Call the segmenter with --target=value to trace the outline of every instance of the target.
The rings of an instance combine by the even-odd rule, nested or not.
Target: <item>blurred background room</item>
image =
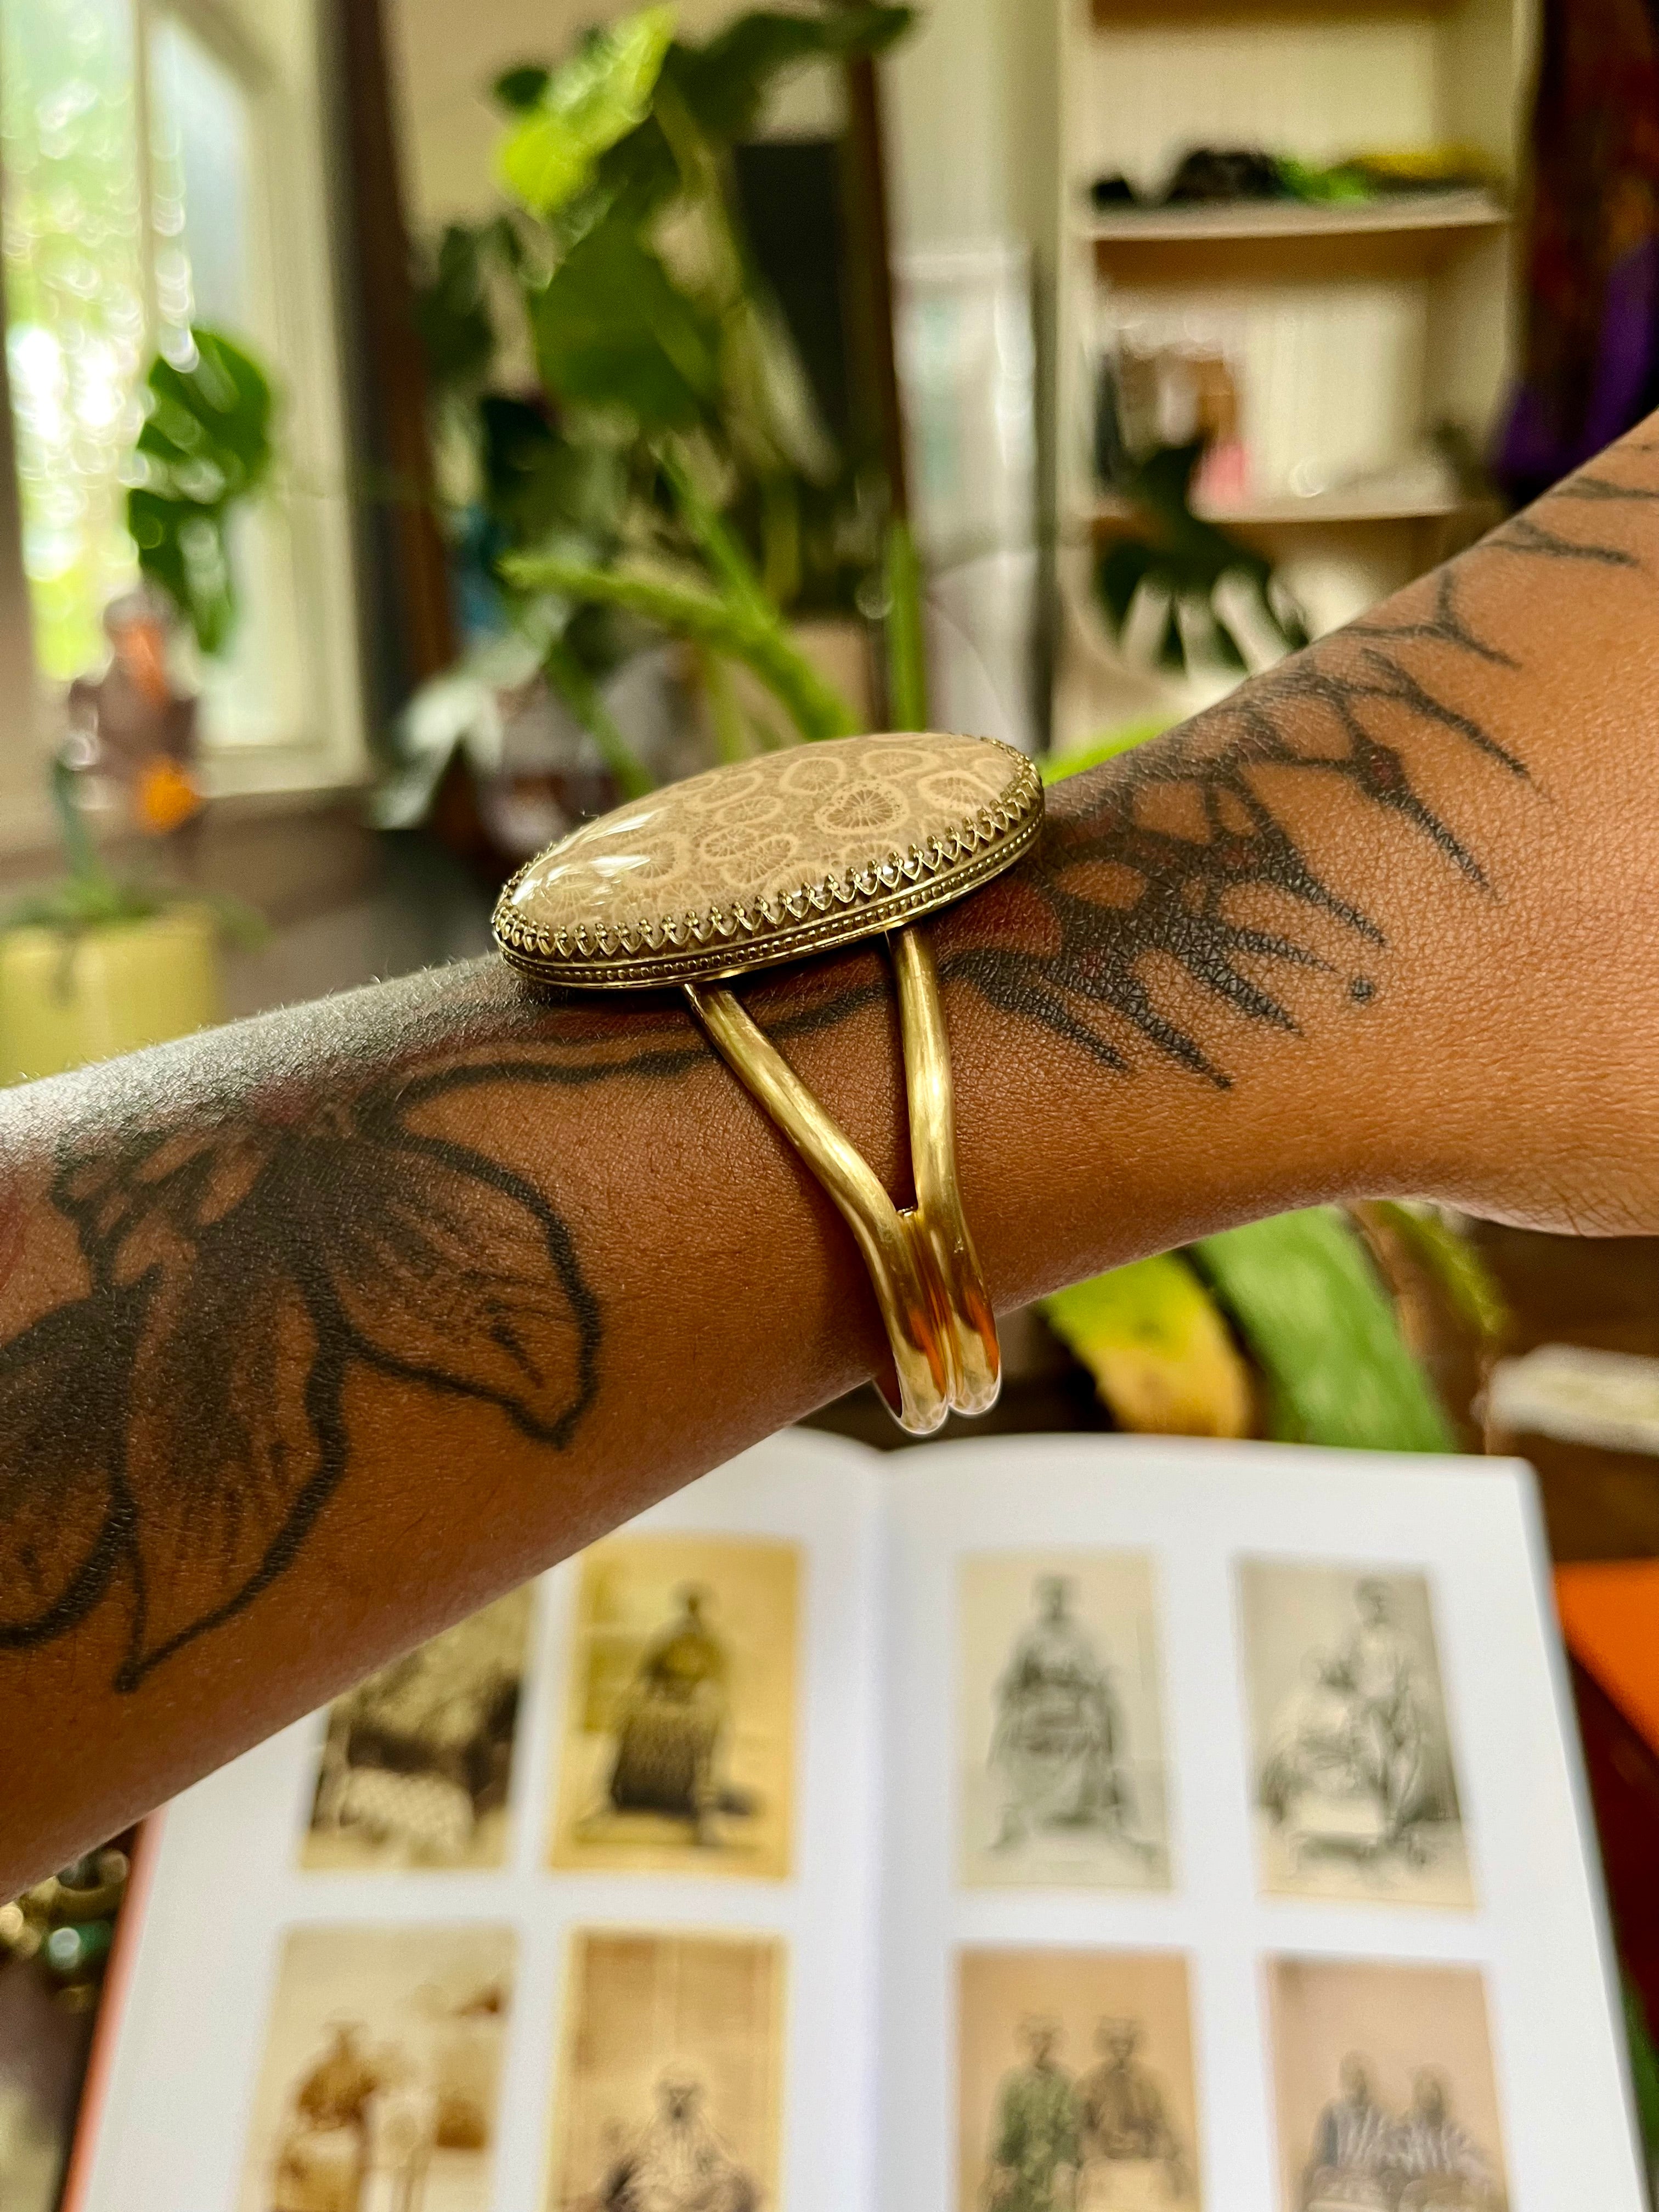
[[[1059,776],[1145,741],[1458,550],[1659,404],[1659,0],[784,0],[760,13],[720,0],[641,8],[570,0],[0,0],[0,1084],[22,1081],[238,1016],[488,950],[490,904],[509,872],[587,815],[718,762],[857,730],[942,727],[1004,738]],[[1550,1239],[1394,1204],[1293,1214],[1099,1278],[1010,1322],[1004,1428],[1146,1431],[1413,1450],[1522,1450],[1540,1468],[1639,2054],[1659,2008],[1659,1242]],[[117,1847],[0,1911],[0,2205],[51,2206],[125,1861]],[[820,1418],[869,1442],[896,1443],[866,1391]]]

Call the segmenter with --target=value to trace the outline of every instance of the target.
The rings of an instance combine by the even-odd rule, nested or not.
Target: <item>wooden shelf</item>
[[[1127,25],[1140,27],[1199,22],[1253,26],[1279,21],[1296,23],[1310,21],[1438,17],[1455,13],[1467,0],[1091,0],[1094,26],[1102,31]]]
[[[1301,497],[1291,495],[1250,501],[1236,507],[1220,507],[1201,502],[1194,510],[1202,520],[1226,527],[1266,527],[1413,523],[1440,520],[1458,512],[1465,503],[1456,492],[1390,495],[1386,489],[1355,489]],[[1094,501],[1085,517],[1091,525],[1114,526],[1133,521],[1137,512],[1127,500],[1108,493]]]
[[[1084,234],[1099,244],[1128,241],[1167,244],[1247,238],[1285,240],[1500,228],[1508,222],[1508,210],[1492,192],[1477,188],[1389,194],[1366,202],[1316,204],[1289,200],[1201,203],[1151,208],[1127,208],[1085,218]]]
[[[1316,205],[1285,201],[1257,201],[1123,210],[1080,217],[1078,233],[1092,244],[1100,272],[1129,281],[1178,283],[1422,273],[1484,240],[1500,235],[1510,219],[1504,202],[1488,190],[1467,189],[1389,195],[1366,203]]]

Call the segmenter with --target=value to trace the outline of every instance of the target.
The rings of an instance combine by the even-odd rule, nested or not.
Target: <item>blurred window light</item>
[[[3,242],[8,347],[24,541],[40,664],[48,676],[65,679],[100,659],[103,649],[100,618],[104,604],[137,574],[132,549],[125,530],[122,466],[140,422],[137,388],[143,370],[148,329],[134,40],[130,0],[5,0],[0,6],[0,165],[4,168]]]
[[[158,349],[181,365],[189,358],[189,328],[193,322],[237,333],[250,327],[250,301],[246,297],[253,129],[248,91],[232,70],[177,16],[162,15],[149,33],[150,232],[154,240]]]
[[[189,367],[192,321],[244,334],[249,325],[248,278],[254,127],[248,88],[181,15],[132,0],[0,0],[0,228],[6,292],[7,347],[24,544],[39,665],[48,678],[65,681],[102,659],[102,608],[137,578],[136,556],[125,527],[125,468],[142,417],[141,381],[152,351]]]

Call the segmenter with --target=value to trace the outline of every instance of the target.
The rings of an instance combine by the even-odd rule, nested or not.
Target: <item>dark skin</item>
[[[487,962],[288,1012],[0,1097],[0,1896],[10,1893],[392,1656],[878,1369],[885,1355],[873,1302],[840,1218],[675,1000],[544,999]],[[1457,562],[1151,747],[1055,790],[1038,854],[933,924],[957,1069],[962,1183],[1000,1307],[1231,1221],[1313,1201],[1391,1192],[1436,1194],[1492,1216],[1590,1234],[1659,1231],[1659,922],[1650,856],[1659,849],[1659,418]],[[868,948],[743,988],[745,1000],[897,1194],[908,1172],[890,975]]]

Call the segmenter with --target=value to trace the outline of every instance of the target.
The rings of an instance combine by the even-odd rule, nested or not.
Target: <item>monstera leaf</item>
[[[589,34],[567,62],[551,72],[519,67],[497,82],[497,96],[518,112],[520,118],[500,149],[499,173],[508,191],[531,213],[545,221],[592,182],[599,157],[644,121],[673,34],[674,14],[669,7],[653,7]]]
[[[688,428],[715,398],[719,389],[719,331],[714,321],[671,280],[661,261],[633,231],[608,222],[588,233],[568,254],[535,302],[533,320],[538,363],[548,390],[562,401],[596,409],[627,410],[643,429]]]
[[[208,329],[192,330],[195,362],[186,368],[158,356],[146,380],[146,419],[135,448],[139,480],[128,493],[127,520],[143,575],[163,588],[187,619],[204,653],[217,653],[228,641],[237,611],[226,533],[230,512],[264,484],[271,466],[273,398],[270,384],[257,363],[228,338]]]

